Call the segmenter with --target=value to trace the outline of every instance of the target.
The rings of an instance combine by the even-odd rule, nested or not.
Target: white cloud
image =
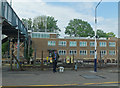
[[[98,27],[100,29],[102,29],[106,32],[111,32],[111,31],[115,33],[118,38],[118,20],[116,19],[110,18],[112,19],[104,19],[103,21],[99,22]]]
[[[61,36],[64,36],[64,32],[65,28],[67,25],[69,21],[70,20],[76,18],[82,19],[90,23],[94,30],[94,12],[93,14],[94,10],[95,4],[91,2],[89,3],[82,3],[82,4],[80,3],[76,4],[77,6],[80,10],[76,11],[76,9],[71,7],[65,6],[64,7],[60,6],[54,6],[41,1],[42,2],[37,2],[40,0],[36,0],[36,2],[13,2],[13,7],[15,11],[20,16],[18,17],[25,18],[34,18],[35,16],[44,15],[54,16],[58,21],[58,25],[62,31],[61,34]],[[117,25],[117,20],[115,19],[107,19],[102,17],[98,17],[98,28],[102,29],[107,32],[110,31],[111,31],[117,34],[118,33],[117,30],[118,30]],[[87,8],[88,7],[90,8]]]

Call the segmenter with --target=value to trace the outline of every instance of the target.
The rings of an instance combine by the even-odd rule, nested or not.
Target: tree
[[[107,37],[106,33],[102,30],[100,29],[98,29],[96,34],[98,34],[96,35],[100,38],[103,37]]]
[[[115,37],[116,36],[113,32],[109,32],[105,34],[107,35],[105,36],[110,37]]]
[[[53,32],[62,31],[58,28],[57,24],[57,20],[53,19],[55,18],[51,16],[38,16],[37,18],[36,16],[33,20],[33,28],[35,32],[45,32],[45,31],[49,32]]]
[[[115,34],[113,32],[109,32],[107,33],[100,29],[98,30],[97,31],[97,35],[99,38],[104,37],[104,38],[115,37]]]
[[[67,34],[71,36],[78,37],[89,37],[87,36],[93,37],[94,36],[94,32],[90,24],[87,22],[80,19],[72,19],[74,20],[70,20],[70,22],[69,22],[67,27],[65,28],[66,30],[65,29],[65,34]]]
[[[32,25],[33,23],[31,18],[26,19],[22,18],[22,21],[26,28],[28,28],[28,30],[31,30],[32,29]]]
[[[8,41],[2,44],[2,55],[4,55],[6,51],[7,53],[8,49]]]

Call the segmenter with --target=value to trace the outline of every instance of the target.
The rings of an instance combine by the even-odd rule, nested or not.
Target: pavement
[[[118,72],[119,74],[117,67],[112,67],[100,69],[99,68],[97,72],[92,71],[95,69],[91,68],[79,68],[78,71],[76,71],[69,69],[64,69],[66,70],[62,73],[57,72],[55,73],[52,72],[52,69],[47,69],[43,71],[40,70],[40,68],[36,70],[32,70],[32,67],[31,70],[21,71],[11,71],[7,69],[5,68],[7,67],[3,67],[2,74],[2,84],[3,88],[8,88],[6,87],[12,88],[14,87],[19,88],[23,87],[27,88],[36,87],[36,88],[42,86],[57,86],[55,87],[60,86],[79,86],[111,86],[113,88],[114,88],[113,86],[118,86],[120,83],[119,81],[118,83]]]

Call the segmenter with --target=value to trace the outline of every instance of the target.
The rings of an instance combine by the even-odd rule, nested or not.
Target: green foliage
[[[115,34],[113,32],[109,32],[107,33],[102,30],[98,29],[100,30],[97,30],[97,36],[99,36],[99,38],[104,37],[104,38],[115,37]]]
[[[98,31],[97,29],[97,35],[99,38],[103,37],[107,37],[105,32],[99,29]]]
[[[55,18],[51,16],[37,16],[39,17],[35,17],[33,20],[33,28],[35,32],[41,32],[41,31],[45,32],[45,28],[47,32],[49,32],[62,31],[58,28],[57,24],[57,20],[53,19]]]
[[[31,45],[29,52],[29,57],[31,58],[33,54],[33,49]]]
[[[34,32],[45,32],[45,30],[48,32],[57,32],[61,31],[57,25],[57,20],[55,20],[55,18],[51,16],[46,16],[42,15],[44,16],[40,16],[33,18],[33,22],[31,18],[26,19],[22,19],[23,22],[27,29],[28,27],[29,30],[33,29]]]
[[[26,19],[22,19],[22,21],[24,24],[27,29],[28,27],[28,30],[31,30],[32,28],[32,19],[30,18]]]
[[[87,36],[93,37],[94,36],[94,32],[90,24],[87,22],[80,19],[72,19],[74,20],[70,20],[70,21],[67,27],[66,26],[65,34],[67,34],[71,36],[78,37],[89,37]]]
[[[110,37],[115,37],[116,36],[113,32],[109,32],[105,34],[107,35],[105,36]]]
[[[4,53],[7,52],[8,48],[8,43],[9,45],[8,41],[2,44],[2,54],[6,54]]]

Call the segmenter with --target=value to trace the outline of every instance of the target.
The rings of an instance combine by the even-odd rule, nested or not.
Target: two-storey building
[[[37,59],[41,59],[42,55],[42,50],[43,52],[43,58],[45,59],[50,56],[51,52],[51,50],[57,50],[61,60],[67,58],[65,57],[70,57],[74,55],[74,58],[77,60],[94,60],[95,44],[94,38],[84,37],[70,37],[58,38],[57,34],[55,33],[36,32],[34,32],[31,34],[32,40],[33,48],[36,49],[36,55]],[[118,58],[117,59],[118,53],[117,55],[118,50],[117,45],[118,47],[118,41],[117,43],[118,39],[116,38],[107,38],[109,39],[104,38],[101,38],[97,39],[97,59],[99,60],[101,59],[105,61],[112,62],[116,62]]]

